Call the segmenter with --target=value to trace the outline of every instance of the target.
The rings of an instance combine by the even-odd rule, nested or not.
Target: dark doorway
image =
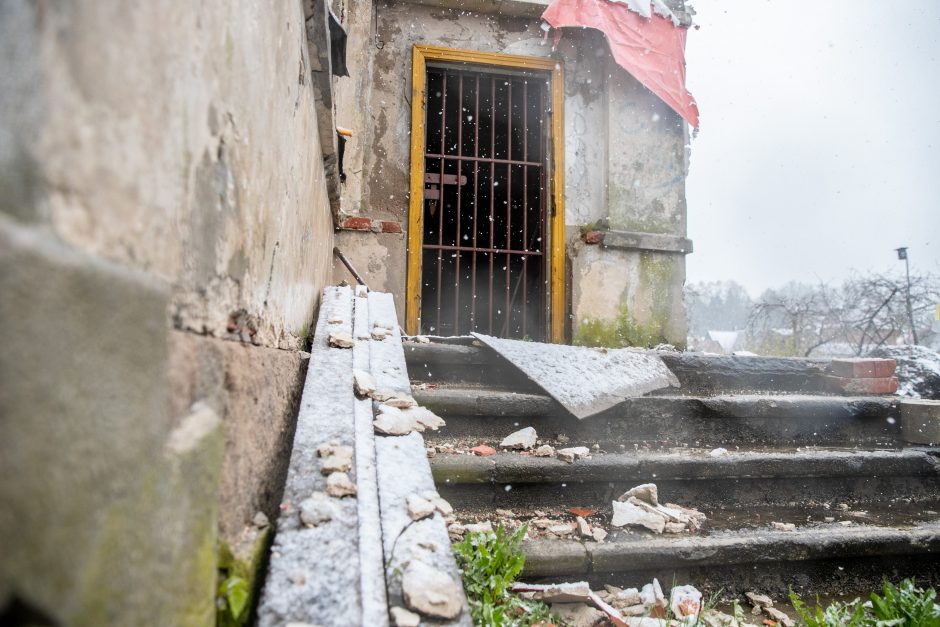
[[[517,73],[499,73],[431,66],[427,67],[427,91],[423,219],[421,324],[422,332],[437,335],[459,335],[475,331],[497,336],[541,340],[546,339],[547,249],[548,232],[546,178],[549,138],[548,109],[550,98],[548,78]]]

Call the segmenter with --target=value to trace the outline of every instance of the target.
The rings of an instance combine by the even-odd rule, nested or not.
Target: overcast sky
[[[690,175],[687,183],[689,231],[696,251],[687,258],[688,281],[734,279],[756,296],[763,289],[790,281],[839,281],[852,271],[903,271],[892,249],[908,245],[913,270],[940,272],[940,1],[823,0],[815,3],[784,0],[693,0],[700,29],[689,31],[687,50],[687,84],[701,108],[701,131],[692,142]]]

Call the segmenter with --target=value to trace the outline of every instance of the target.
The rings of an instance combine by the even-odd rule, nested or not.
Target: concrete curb
[[[329,625],[389,625],[389,605],[404,605],[400,578],[410,562],[419,561],[450,576],[459,592],[463,610],[450,622],[433,621],[437,625],[471,625],[467,605],[444,521],[440,514],[412,523],[404,500],[412,493],[435,490],[422,436],[416,432],[402,437],[376,437],[373,426],[374,410],[372,399],[357,399],[353,388],[353,369],[369,371],[380,388],[408,398],[410,387],[392,296],[382,293],[353,292],[349,287],[330,287],[324,293],[305,384],[283,500],[267,576],[258,611],[258,627],[295,623]],[[299,518],[300,504],[315,493],[326,492],[327,477],[322,474],[316,448],[332,442],[353,448],[353,465],[348,474],[356,485],[356,496],[326,497],[334,511],[331,519],[310,527]],[[354,339],[352,349],[329,346],[330,333],[345,333]],[[378,328],[393,329],[381,340],[372,331]]]

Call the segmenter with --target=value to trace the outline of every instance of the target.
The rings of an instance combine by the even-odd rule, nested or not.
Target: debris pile
[[[698,530],[706,519],[705,515],[699,511],[674,504],[660,505],[658,497],[658,490],[655,484],[650,483],[637,486],[627,491],[612,503],[613,509],[612,526],[619,527],[629,526],[642,527],[659,534],[666,533],[680,533]]]

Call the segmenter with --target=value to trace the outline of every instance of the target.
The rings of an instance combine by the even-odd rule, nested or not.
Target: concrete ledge
[[[690,239],[674,235],[627,231],[610,230],[603,233],[601,241],[604,247],[627,250],[639,250],[669,253],[688,254],[693,253],[693,245]]]
[[[697,481],[710,480],[827,477],[854,477],[861,478],[893,476],[940,478],[940,465],[930,452],[912,449],[898,451],[850,451],[752,452],[730,453],[722,457],[712,457],[704,451],[698,454],[688,453],[606,454],[570,463],[550,458],[528,457],[513,453],[500,453],[484,458],[467,455],[438,455],[430,461],[436,480],[450,485],[480,483],[509,484],[645,481],[654,476],[658,482],[678,480]]]

